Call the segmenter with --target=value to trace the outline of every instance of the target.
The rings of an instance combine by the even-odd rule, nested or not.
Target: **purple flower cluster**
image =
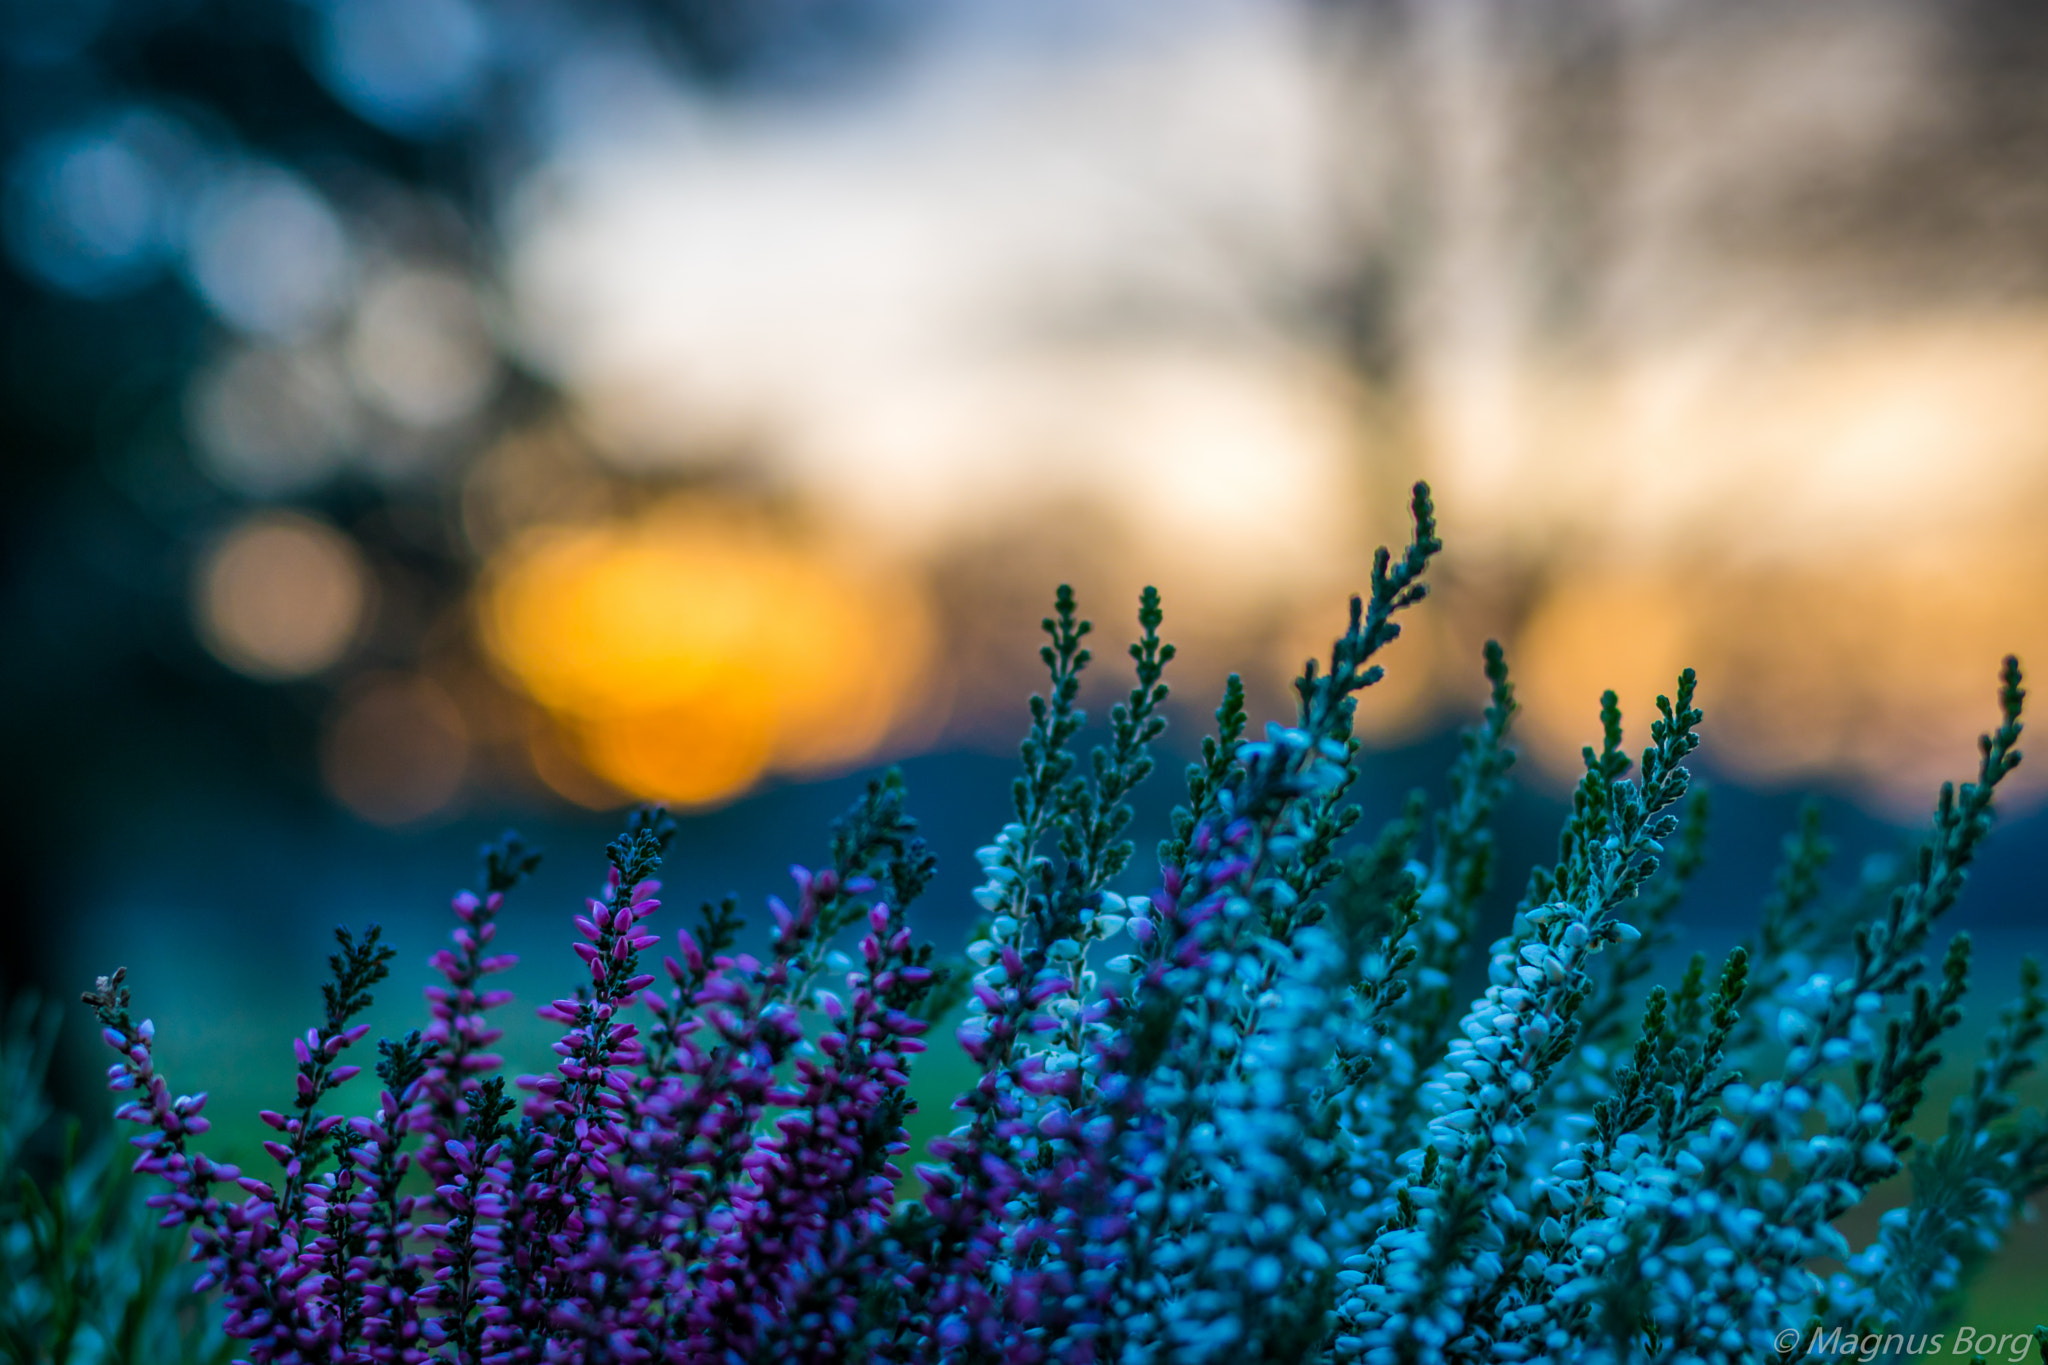
[[[282,1169],[278,1186],[188,1150],[189,1140],[206,1132],[205,1093],[171,1098],[167,1084],[154,1068],[154,1023],[131,1021],[123,970],[100,980],[86,998],[100,1015],[105,1040],[121,1057],[108,1071],[111,1088],[143,1092],[115,1113],[148,1129],[132,1141],[144,1150],[134,1169],[160,1176],[170,1189],[149,1199],[165,1226],[189,1225],[196,1257],[207,1263],[198,1288],[219,1288],[227,1298],[227,1333],[250,1342],[254,1359],[316,1359],[336,1354],[364,1322],[365,1267],[356,1264],[368,1245],[353,1216],[372,1207],[354,1177],[355,1154],[342,1116],[322,1114],[317,1105],[325,1095],[359,1073],[360,1067],[336,1064],[343,1051],[363,1038],[368,1027],[349,1021],[369,1003],[369,987],[384,976],[391,953],[373,927],[361,940],[338,930],[325,1022],[292,1041],[297,1060],[296,1093],[290,1115],[266,1110],[262,1119],[284,1139],[265,1141],[264,1148]],[[317,1186],[313,1174],[331,1148],[342,1155],[338,1169]],[[244,1194],[240,1200],[225,1192],[228,1185]]]
[[[662,941],[648,923],[661,906],[653,876],[673,826],[650,812],[613,844],[606,886],[575,921],[588,984],[538,1011],[563,1026],[553,1072],[516,1078],[530,1098],[514,1122],[487,1013],[511,997],[482,983],[516,959],[491,951],[503,897],[536,862],[514,839],[487,853],[486,890],[455,897],[453,943],[430,961],[446,982],[429,989],[430,1027],[383,1045],[377,1113],[352,1119],[322,1111],[322,1100],[361,1069],[338,1060],[367,1033],[358,1015],[391,956],[374,928],[360,940],[342,930],[325,1022],[292,1043],[299,1064],[293,1105],[261,1117],[279,1135],[263,1145],[281,1173],[269,1182],[187,1149],[208,1128],[203,1095],[174,1098],[155,1068],[153,1023],[133,1020],[123,971],[88,995],[120,1060],[109,1072],[113,1088],[142,1092],[117,1115],[145,1127],[138,1166],[170,1187],[152,1198],[166,1225],[189,1227],[207,1288],[226,1295],[228,1329],[255,1362],[838,1359],[896,1202],[910,1062],[943,996],[929,945],[916,945],[899,907],[929,879],[930,861],[893,779],[875,783],[840,830],[834,868],[795,871],[794,906],[770,902],[775,926],[766,960],[731,950],[739,924],[728,906],[677,932],[662,989],[641,958]],[[832,943],[846,929],[860,931],[836,991],[816,988]]]

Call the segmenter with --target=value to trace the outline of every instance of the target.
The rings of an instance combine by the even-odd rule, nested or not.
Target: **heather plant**
[[[1441,549],[1427,488],[1415,489],[1411,543],[1380,554],[1328,657],[1303,669],[1292,719],[1250,738],[1242,683],[1229,680],[1142,895],[1126,894],[1133,792],[1155,772],[1173,654],[1156,591],[1140,598],[1133,684],[1084,762],[1079,699],[1091,628],[1064,587],[1044,624],[1047,689],[1032,699],[1010,820],[980,852],[982,922],[961,964],[941,963],[906,923],[935,866],[895,775],[875,780],[835,828],[821,866],[795,869],[762,952],[741,952],[739,907],[729,899],[659,931],[661,868],[675,826],[644,810],[609,847],[602,889],[574,919],[578,985],[538,1009],[560,1031],[551,1072],[506,1078],[497,1054],[497,916],[538,856],[512,837],[487,850],[481,889],[457,895],[424,1029],[377,1044],[375,1112],[331,1112],[366,1038],[359,1017],[391,959],[375,928],[340,932],[319,1020],[296,1039],[294,1092],[264,1117],[274,1169],[248,1173],[203,1154],[205,1095],[174,1095],[119,970],[90,991],[164,1226],[182,1230],[239,1348],[252,1362],[537,1362],[1800,1361],[1918,1354],[1953,1325],[1968,1278],[2048,1179],[2048,1119],[2015,1098],[2048,1029],[2048,995],[2031,963],[1940,1139],[1923,1142],[1911,1127],[1969,982],[1969,939],[1954,935],[1932,975],[1926,957],[1992,821],[1994,793],[2019,761],[2021,677],[2008,660],[1974,780],[1942,790],[1917,858],[1831,901],[1817,816],[1792,835],[1756,940],[1645,990],[1702,855],[1707,808],[1686,770],[1705,719],[1690,671],[1657,703],[1645,749],[1626,752],[1618,698],[1606,695],[1554,863],[1531,872],[1507,932],[1480,952],[1484,988],[1459,997],[1495,868],[1490,820],[1508,785],[1515,696],[1505,653],[1486,646],[1487,703],[1434,810],[1418,795],[1375,833],[1358,832],[1356,715]],[[956,1038],[977,1072],[908,1191],[910,1071],[932,1028],[965,1008]],[[1867,1247],[1846,1243],[1841,1216],[1895,1179],[1911,1190]]]
[[[59,1115],[45,1093],[44,1080],[56,1039],[59,1007],[19,998],[0,1017],[0,1359],[15,1365],[224,1365],[231,1345],[218,1331],[218,1307],[190,1295],[195,1272],[185,1261],[182,1233],[159,1228],[113,1140],[87,1141],[77,1120]]]

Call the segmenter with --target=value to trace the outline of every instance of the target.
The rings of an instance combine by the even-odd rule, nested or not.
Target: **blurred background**
[[[333,923],[382,919],[404,951],[384,1012],[396,1028],[479,838],[516,823],[554,854],[511,918],[524,1000],[558,989],[561,932],[621,806],[657,798],[688,814],[671,872],[675,904],[736,888],[755,906],[878,764],[902,761],[945,865],[921,921],[949,949],[971,923],[969,854],[1000,822],[1050,588],[1073,581],[1103,640],[1089,705],[1107,709],[1139,586],[1158,583],[1177,644],[1174,745],[1192,746],[1226,670],[1245,674],[1258,718],[1286,712],[1288,677],[1337,630],[1377,543],[1403,534],[1407,483],[1434,482],[1447,546],[1438,585],[1364,705],[1370,815],[1437,776],[1481,695],[1480,642],[1503,639],[1522,691],[1522,789],[1504,818],[1503,908],[1551,840],[1603,687],[1617,687],[1634,724],[1684,664],[1698,667],[1720,817],[1692,923],[1715,952],[1751,928],[1798,791],[1822,792],[1844,875],[1907,838],[1942,778],[1968,776],[2006,652],[2048,669],[2048,17],[2024,0],[1179,0],[765,0],[0,0],[0,986],[61,994],[126,961],[171,1061],[223,1076],[221,1112],[283,1086]],[[2047,944],[2048,762],[2021,768],[2006,822],[1960,916],[1986,947],[1980,1005],[2006,996],[2017,951]],[[63,1084],[94,1113],[89,1049],[76,1046]],[[1172,762],[1145,808],[1151,838],[1171,801]],[[2033,1306],[2021,1279],[1984,1303]]]

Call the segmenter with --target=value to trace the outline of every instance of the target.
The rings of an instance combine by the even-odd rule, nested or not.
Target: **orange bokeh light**
[[[835,542],[719,505],[685,500],[636,519],[533,532],[503,549],[487,570],[480,604],[489,651],[522,688],[553,715],[590,771],[626,793],[699,807],[732,797],[770,771],[810,772],[857,761],[880,746],[916,697],[929,646],[930,624],[922,600],[905,578]]]

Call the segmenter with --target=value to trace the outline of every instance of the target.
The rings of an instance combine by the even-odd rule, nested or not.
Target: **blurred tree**
[[[447,475],[498,432],[549,408],[551,395],[499,348],[481,317],[494,290],[490,252],[494,204],[532,154],[558,67],[576,52],[625,43],[697,83],[721,89],[841,79],[890,46],[916,9],[893,0],[790,0],[738,7],[701,0],[326,0],[305,4],[266,0],[8,0],[0,6],[0,166],[6,251],[0,253],[0,720],[0,988],[21,989],[43,976],[50,936],[77,902],[81,860],[113,810],[162,820],[195,790],[253,789],[312,814],[319,806],[315,736],[337,679],[368,666],[405,667],[429,649],[472,572]],[[366,578],[371,610],[345,668],[283,682],[255,680],[209,656],[191,622],[194,572],[222,531],[252,509],[281,499],[339,530]],[[366,327],[395,333],[395,361],[364,360]],[[423,296],[478,316],[419,320]],[[399,280],[373,318],[377,280]]]

